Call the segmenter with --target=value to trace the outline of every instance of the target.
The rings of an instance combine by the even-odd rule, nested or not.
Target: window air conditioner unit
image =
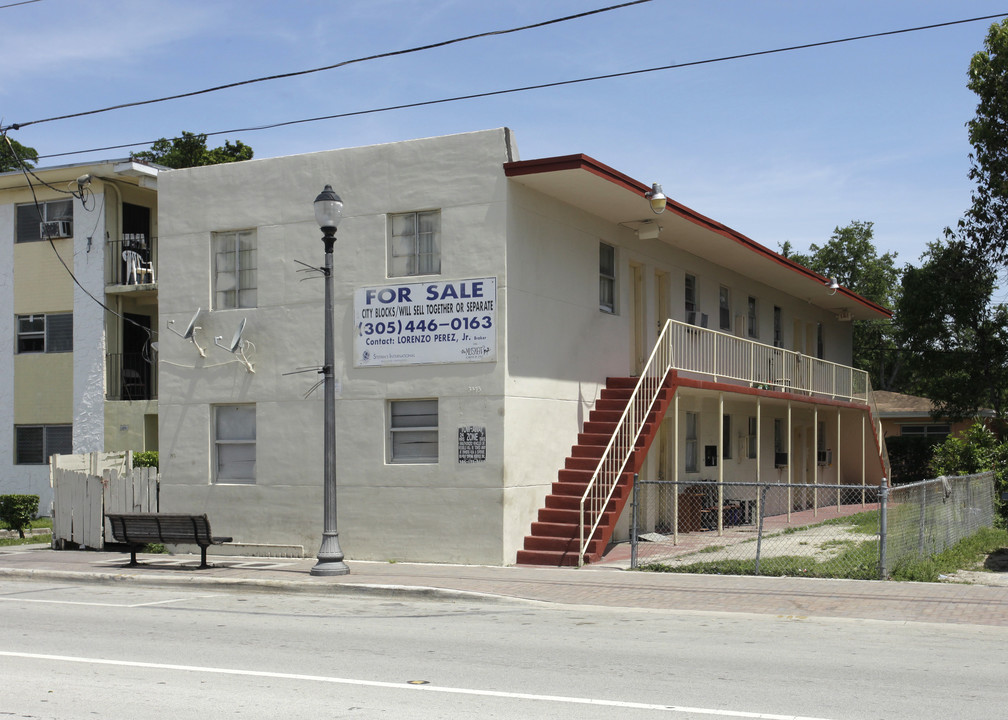
[[[821,450],[817,452],[817,464],[821,466],[832,465],[832,450]]]
[[[775,468],[782,468],[788,465],[788,452],[775,452],[774,456],[775,460]]]
[[[40,233],[43,239],[47,239],[68,238],[72,237],[72,222],[68,220],[57,220],[53,221],[44,221],[40,223]]]
[[[686,313],[687,323],[696,326],[707,328],[709,320],[708,314],[695,311],[689,311]]]

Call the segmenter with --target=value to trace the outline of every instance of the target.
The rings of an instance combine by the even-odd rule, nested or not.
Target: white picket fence
[[[53,522],[53,547],[61,550],[70,542],[82,548],[103,549],[105,537],[111,537],[111,530],[104,518],[105,512],[156,512],[158,508],[158,488],[159,476],[156,468],[132,468],[132,451],[114,453],[95,453],[53,456],[50,468],[54,499]]]

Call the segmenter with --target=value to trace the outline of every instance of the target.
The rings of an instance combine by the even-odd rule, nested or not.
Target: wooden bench
[[[109,519],[115,540],[129,545],[131,554],[130,567],[137,566],[136,553],[145,545],[150,543],[173,544],[197,544],[201,550],[201,560],[200,569],[209,567],[206,560],[207,548],[211,545],[232,542],[232,537],[216,537],[212,535],[207,515],[170,514],[166,513],[108,513],[105,517]]]

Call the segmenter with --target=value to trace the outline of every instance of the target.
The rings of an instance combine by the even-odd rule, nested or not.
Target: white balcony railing
[[[670,370],[699,375],[717,382],[732,382],[758,388],[863,403],[871,408],[875,424],[874,429],[883,464],[888,475],[889,463],[868,374],[864,371],[754,341],[672,320],[667,320],[625,410],[580,502],[580,565],[618,483],[637,447],[637,441]]]
[[[733,381],[756,387],[869,403],[871,396],[869,377],[865,371],[812,357],[796,352],[669,319],[667,339],[671,346],[672,369],[706,376],[716,382]]]

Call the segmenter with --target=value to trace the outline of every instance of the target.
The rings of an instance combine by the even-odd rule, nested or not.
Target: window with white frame
[[[213,269],[213,310],[257,307],[257,237],[254,229],[236,231],[216,232],[212,234]]]
[[[732,319],[731,308],[731,295],[730,288],[724,286],[720,286],[719,291],[719,329],[730,332]]]
[[[757,299],[753,296],[748,296],[747,303],[747,333],[750,338],[759,338],[758,313],[758,304]]]
[[[20,354],[35,353],[54,353],[73,352],[73,313],[62,313],[60,314],[43,314],[21,315],[17,316],[17,325],[16,352]]]
[[[52,454],[72,454],[72,425],[21,425],[15,426],[15,464],[23,465],[28,464],[46,464]]]
[[[732,424],[730,415],[724,413],[722,420],[722,443],[722,457],[725,459],[731,459],[732,457],[731,432]]]
[[[686,435],[685,442],[685,472],[697,472],[699,463],[698,458],[698,413],[686,411],[685,416]]]
[[[438,399],[424,399],[422,400],[395,400],[389,402],[388,412],[389,424],[389,460],[393,463],[437,463],[439,443],[438,426]]]
[[[253,484],[256,480],[256,407],[253,403],[239,405],[218,405],[213,407],[214,482],[222,484]]]
[[[42,233],[41,222],[65,221],[70,225],[53,229],[58,231],[50,233],[49,237],[67,237],[71,234],[63,231],[68,227],[72,232],[73,214],[73,201],[68,199],[25,204],[16,206],[16,234],[15,241],[18,243],[40,241],[48,239],[46,235]]]
[[[824,359],[824,325],[820,321],[817,325],[817,359]]]
[[[783,348],[783,333],[782,310],[780,306],[774,306],[773,311],[773,320],[774,324],[773,333],[773,343],[774,347]]]
[[[748,427],[746,443],[747,445],[747,457],[750,459],[756,459],[758,452],[757,429],[757,418],[754,416],[749,416],[748,421]]]
[[[430,211],[389,214],[388,219],[389,224],[387,257],[388,258],[388,277],[441,274],[440,228],[441,214],[439,210]]]
[[[696,311],[697,307],[697,281],[694,275],[687,273],[684,279],[684,301],[685,311],[688,313]]]
[[[615,313],[615,295],[616,277],[615,248],[605,243],[599,243],[599,308],[601,312]]]

